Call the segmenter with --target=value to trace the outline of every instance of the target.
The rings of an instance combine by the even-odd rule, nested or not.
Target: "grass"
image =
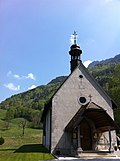
[[[54,157],[50,154],[49,153],[46,148],[41,145],[43,144],[38,144],[39,138],[31,138],[31,144],[30,142],[30,138],[5,138],[5,145],[4,143],[1,147],[0,145],[0,161],[32,161],[47,160],[54,159]],[[35,143],[36,142],[38,143]]]
[[[11,121],[10,128],[7,130],[4,129],[4,119],[5,111],[0,109],[0,138],[1,136],[5,139],[5,143],[2,145],[0,145],[0,161],[34,161],[47,160],[51,160],[55,158],[50,154],[46,148],[42,146],[42,130],[38,129],[25,128],[25,133],[24,137],[21,137],[22,131],[22,130],[18,125],[21,120],[22,119],[16,119]]]

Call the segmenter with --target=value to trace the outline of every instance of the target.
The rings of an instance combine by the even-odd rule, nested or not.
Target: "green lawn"
[[[5,138],[5,143],[2,145],[0,145],[0,161],[32,161],[47,160],[54,159],[54,157],[50,154],[48,152],[42,145],[42,144],[38,143],[40,142],[40,138],[39,137],[35,138],[36,137],[32,138],[28,137],[30,138]]]
[[[9,129],[7,130],[4,129],[4,117],[5,111],[0,109],[0,137],[2,136],[5,140],[4,144],[2,145],[0,145],[0,161],[32,161],[47,160],[51,160],[55,158],[42,146],[42,130],[38,129],[25,128],[25,133],[24,137],[21,137],[22,131],[22,127],[21,129],[18,125],[21,120],[22,119],[16,119],[11,121]]]

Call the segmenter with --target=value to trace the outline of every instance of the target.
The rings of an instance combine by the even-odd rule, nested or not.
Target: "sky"
[[[69,52],[72,41],[71,40],[71,36],[75,30],[78,34],[77,38],[77,42],[82,50],[82,62],[87,66],[91,62],[97,60],[98,61],[113,57],[120,53],[120,0],[0,0],[0,102],[5,100],[13,95],[32,89],[38,86],[46,84],[53,79],[59,76],[70,75],[70,57]]]

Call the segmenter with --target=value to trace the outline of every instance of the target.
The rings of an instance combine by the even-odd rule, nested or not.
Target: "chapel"
[[[71,58],[70,63],[71,72],[67,78],[62,84],[49,101],[45,106],[43,112],[41,121],[43,122],[43,145],[52,153],[56,155],[73,156],[80,156],[86,152],[97,152],[114,153],[115,149],[117,145],[116,136],[116,132],[117,126],[114,120],[114,116],[113,111],[116,107],[115,103],[113,101],[102,88],[95,80],[90,74],[87,69],[83,64],[81,58],[82,51],[80,47],[77,43],[77,36],[75,31],[73,35],[74,37],[74,42],[70,48],[69,54]]]

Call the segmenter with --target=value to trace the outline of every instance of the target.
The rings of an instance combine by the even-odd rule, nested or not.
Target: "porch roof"
[[[92,102],[87,103],[86,105],[82,105],[82,106],[74,116],[68,124],[65,129],[66,131],[70,131],[72,130],[79,125],[80,125],[81,121],[86,118],[92,121],[94,124],[97,130],[101,131],[102,132],[108,131],[109,129],[111,130],[115,130],[117,129],[118,131],[118,127],[114,120],[107,114],[106,110],[105,110],[101,107]]]

